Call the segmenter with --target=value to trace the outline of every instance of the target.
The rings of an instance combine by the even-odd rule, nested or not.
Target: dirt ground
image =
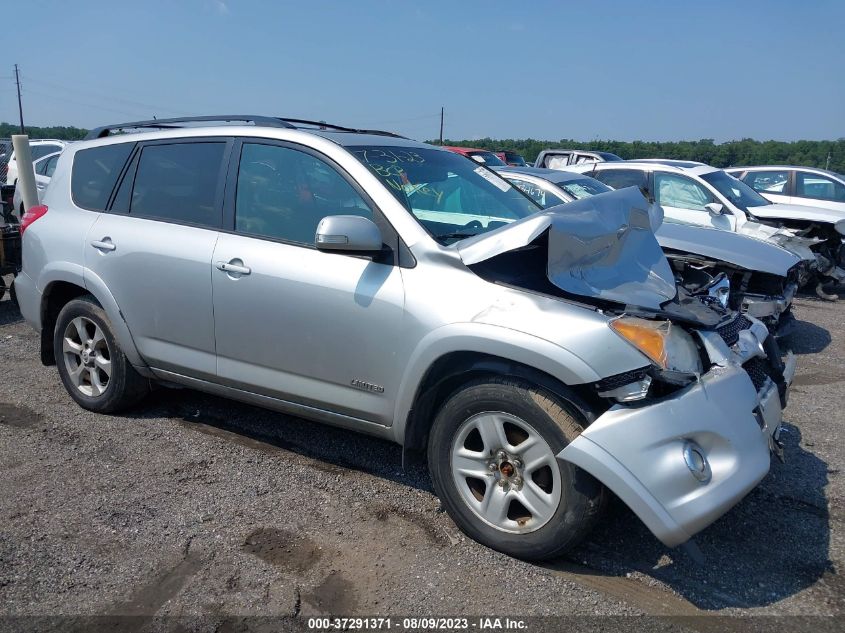
[[[381,616],[510,615],[764,615],[841,616],[845,605],[845,511],[842,469],[845,453],[845,304],[799,298],[795,309],[799,322],[790,343],[799,356],[798,372],[787,411],[786,464],[774,461],[769,475],[743,502],[695,538],[705,557],[703,564],[661,545],[625,507],[616,501],[590,539],[564,559],[540,566],[508,558],[466,539],[442,510],[421,463],[404,468],[399,446],[187,390],[159,390],[128,416],[101,416],[78,408],[63,389],[55,369],[39,364],[37,338],[6,296],[0,310],[0,615],[133,615],[139,628],[152,616],[197,616],[222,620],[228,615],[306,616],[317,614]]]

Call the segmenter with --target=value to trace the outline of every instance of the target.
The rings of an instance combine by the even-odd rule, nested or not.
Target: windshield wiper
[[[453,232],[451,233],[439,234],[435,236],[437,240],[438,239],[463,239],[481,234],[481,232]]]

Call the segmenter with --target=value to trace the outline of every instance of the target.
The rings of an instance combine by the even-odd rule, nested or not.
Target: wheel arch
[[[446,398],[462,385],[485,375],[520,379],[548,391],[572,406],[588,425],[596,418],[601,407],[600,399],[585,385],[569,385],[547,372],[522,362],[491,354],[474,351],[453,351],[438,357],[428,368],[416,391],[412,406],[408,412],[400,440],[403,445],[403,452],[425,452],[429,432],[435,415]]]
[[[137,350],[128,327],[112,294],[98,277],[91,277],[87,271],[83,279],[73,275],[56,275],[43,284],[40,313],[41,362],[46,365],[55,365],[55,354],[53,346],[53,337],[55,325],[60,311],[70,301],[84,295],[91,295],[104,310],[112,327],[114,336],[130,363],[137,368],[147,367]]]

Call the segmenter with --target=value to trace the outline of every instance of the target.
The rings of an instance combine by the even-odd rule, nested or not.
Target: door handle
[[[244,275],[249,275],[252,270],[248,267],[243,265],[242,261],[238,259],[234,259],[227,262],[218,261],[215,265],[217,269],[231,274]]]
[[[91,242],[91,246],[101,251],[113,251],[116,249],[116,245],[113,243],[109,237],[106,237],[101,240],[97,241],[96,240]]]

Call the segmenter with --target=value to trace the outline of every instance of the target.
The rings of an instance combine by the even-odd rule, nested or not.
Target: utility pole
[[[831,154],[829,150],[826,161],[826,165],[825,169],[828,170],[830,169]]]
[[[26,134],[23,117],[22,108],[19,73],[19,69],[17,64],[15,64],[15,76],[17,88],[17,96],[19,109],[20,127],[20,134]]]
[[[440,126],[440,127],[439,143],[441,147],[443,145],[443,141],[444,119],[444,107],[441,107]]]

